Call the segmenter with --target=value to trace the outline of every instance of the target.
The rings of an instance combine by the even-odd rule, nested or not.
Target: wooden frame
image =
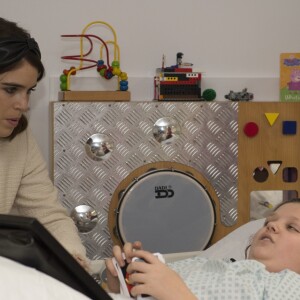
[[[299,152],[300,146],[300,140],[299,133],[291,134],[283,134],[283,121],[295,121],[298,125],[300,122],[300,103],[264,102],[257,102],[255,103],[239,103],[238,122],[239,122],[238,163],[238,224],[250,221],[250,194],[252,191],[275,190],[295,190],[299,193],[300,189],[299,180],[295,182],[284,182],[282,173],[284,168],[295,167],[300,172],[300,156]],[[253,177],[253,172],[258,167],[263,167],[268,170],[269,176],[265,182],[257,182]],[[248,137],[244,132],[244,127],[249,122],[253,122],[257,124],[259,130],[256,136]],[[271,161],[280,161],[283,163],[275,174],[272,173],[268,164]],[[278,113],[278,116],[272,126],[266,117],[266,113]]]

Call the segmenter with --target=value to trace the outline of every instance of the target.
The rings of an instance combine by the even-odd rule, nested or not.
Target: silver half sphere
[[[86,142],[85,149],[88,156],[92,159],[96,161],[107,160],[110,156],[112,152],[114,147],[113,143],[110,138],[110,137],[104,134],[92,134],[94,135],[90,136]]]
[[[178,123],[174,118],[170,117],[165,117],[158,119],[155,123],[153,129],[153,135],[156,140],[160,143],[165,144],[170,144],[176,140],[179,136],[181,132],[181,128]]]
[[[79,232],[83,233],[90,232],[96,225],[98,221],[98,213],[91,207],[87,205],[79,205],[73,209],[71,213],[71,217],[75,223],[79,231]]]

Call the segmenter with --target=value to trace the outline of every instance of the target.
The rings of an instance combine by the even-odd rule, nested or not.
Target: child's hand
[[[138,241],[133,243],[126,243],[123,248],[122,250],[120,246],[114,246],[113,249],[113,256],[117,261],[120,266],[121,267],[125,266],[125,262],[130,263],[132,259],[135,255],[135,251],[141,249],[142,247],[142,243]],[[109,291],[114,293],[118,293],[120,290],[120,283],[119,285],[118,275],[116,271],[111,258],[105,261],[106,265],[107,273],[107,283]]]
[[[140,258],[147,262],[135,261],[129,264],[127,271],[129,274],[129,282],[134,285],[131,290],[131,294],[135,297],[142,294],[150,295],[157,299],[162,300],[193,299],[197,299],[191,292],[177,273],[169,268],[168,266],[163,263],[155,256],[151,253],[141,250],[134,251],[134,256]]]

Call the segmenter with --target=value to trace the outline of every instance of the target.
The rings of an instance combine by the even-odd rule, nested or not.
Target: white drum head
[[[182,252],[203,250],[208,244],[213,234],[215,223],[215,213],[213,203],[208,193],[200,183],[193,177],[185,173],[179,171],[165,170],[156,170],[145,174],[141,176],[125,190],[120,200],[117,212],[117,226],[118,234],[123,243],[128,242],[133,242],[138,240],[143,243],[143,248],[153,252],[168,253]]]

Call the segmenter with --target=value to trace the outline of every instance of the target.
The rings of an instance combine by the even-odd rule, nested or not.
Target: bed
[[[183,252],[179,253],[165,254],[164,256],[166,263],[170,263],[181,259],[190,258],[196,256],[200,256],[210,258],[232,258],[236,260],[241,260],[245,258],[245,250],[248,245],[251,238],[256,231],[263,226],[265,219],[259,219],[257,220],[251,221],[241,226],[226,236],[210,247],[203,251]],[[92,261],[93,274],[98,274],[103,278],[101,279],[105,281],[104,272],[105,274],[105,267],[104,260]],[[113,299],[129,299],[122,295],[110,294]],[[105,282],[101,284],[103,284],[105,288]]]
[[[67,299],[88,299],[86,296],[71,288],[65,284],[33,268],[24,265],[10,259],[4,257],[0,257],[1,271],[1,277],[0,281],[1,289],[1,296],[5,299],[18,299],[22,298],[22,300],[43,299],[56,300]],[[233,258],[239,260],[244,258],[244,251],[252,235],[263,225],[264,219],[252,221],[240,227],[232,232],[204,251],[185,252],[179,253],[165,254],[164,256],[167,263],[181,259],[191,257],[198,255],[206,257],[221,258]],[[97,260],[91,262],[91,267],[93,276],[103,277],[105,267],[104,260]],[[126,299],[123,295],[109,294],[114,299]],[[105,282],[100,285],[106,286]],[[110,299],[105,297],[102,300]]]
[[[226,236],[210,247],[203,251],[183,252],[179,253],[165,254],[164,257],[167,263],[182,259],[199,255],[204,257],[215,258],[232,258],[236,260],[240,260],[245,258],[245,249],[249,243],[251,237],[258,229],[262,227],[265,219],[259,219],[257,220],[251,221],[241,226]],[[92,268],[94,274],[100,274],[105,270],[104,260],[92,261]]]

